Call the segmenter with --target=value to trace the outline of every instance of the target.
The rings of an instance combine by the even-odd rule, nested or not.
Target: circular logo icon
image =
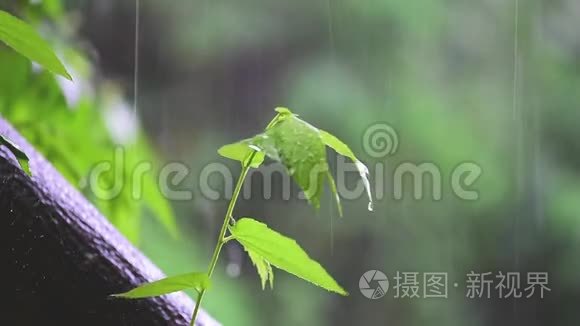
[[[376,270],[369,270],[362,275],[359,281],[359,287],[361,292],[365,297],[373,300],[382,298],[388,290],[389,286],[389,282],[387,276],[383,272]]]
[[[367,154],[375,158],[383,158],[389,155],[392,155],[396,153],[399,145],[399,138],[396,130],[388,124],[384,123],[376,123],[367,128],[363,136],[363,148]]]

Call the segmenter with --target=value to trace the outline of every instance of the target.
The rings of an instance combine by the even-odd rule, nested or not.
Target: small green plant
[[[348,294],[327,272],[319,263],[314,260],[293,240],[271,229],[267,225],[249,217],[234,219],[234,209],[246,175],[251,168],[258,168],[263,162],[266,156],[273,160],[281,162],[303,191],[311,205],[318,209],[325,182],[327,180],[338,207],[339,215],[343,214],[334,179],[330,173],[326,158],[326,146],[330,147],[340,154],[348,157],[355,162],[367,191],[369,198],[369,209],[373,210],[368,177],[368,168],[358,160],[348,146],[331,134],[317,128],[302,120],[286,108],[277,108],[275,118],[268,124],[263,133],[241,141],[221,147],[218,151],[221,156],[241,162],[242,169],[226,213],[208,269],[206,273],[193,273],[176,276],[145,284],[128,292],[113,296],[135,299],[161,295],[186,289],[196,289],[198,295],[191,322],[193,326],[203,298],[210,285],[210,279],[216,266],[223,244],[233,240],[239,242],[245,249],[256,268],[264,290],[268,282],[272,289],[274,277],[272,265],[327,290],[346,296]]]
[[[31,60],[36,62],[52,72],[60,75],[72,81],[72,79],[68,72],[53,51],[48,43],[41,38],[33,28],[21,20],[4,11],[0,10],[0,40],[17,52]],[[0,145],[4,145],[14,154],[22,168],[28,175],[31,175],[27,155],[15,144],[4,136],[0,134]]]

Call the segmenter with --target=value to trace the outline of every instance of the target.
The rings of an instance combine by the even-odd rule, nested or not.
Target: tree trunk
[[[108,296],[113,293],[124,292],[144,282],[163,278],[162,272],[124,238],[107,220],[4,120],[0,117],[0,132],[19,145],[29,157],[33,177],[29,177],[19,168],[12,154],[5,147],[0,147],[0,215],[3,222],[1,228],[7,246],[8,256],[3,262],[3,276],[3,282],[8,291],[5,296],[7,304],[0,315],[0,319],[11,325],[97,325],[101,326],[124,325],[188,325],[193,306],[192,300],[182,292],[156,298],[137,300],[116,299]],[[202,310],[197,325],[219,325]]]

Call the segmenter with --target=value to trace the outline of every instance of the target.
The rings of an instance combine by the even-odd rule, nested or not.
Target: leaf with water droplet
[[[304,192],[306,198],[317,210],[320,206],[320,198],[323,191],[324,181],[325,174],[328,170],[325,147],[318,132],[318,129],[293,115],[290,115],[265,131],[266,138],[258,136],[253,138],[253,143],[264,150],[267,156],[282,163],[287,169],[289,173]]]
[[[349,147],[343,142],[339,139],[333,135],[323,130],[320,130],[320,135],[324,143],[328,146],[334,149],[337,153],[350,158],[354,162],[357,169],[362,180],[364,186],[366,190],[369,201],[368,208],[369,212],[373,210],[373,203],[369,179],[369,172],[367,167],[357,158]]]
[[[258,147],[251,144],[251,140],[247,139],[249,140],[244,140],[234,143],[222,146],[218,149],[218,153],[222,156],[230,159],[240,161],[243,166],[250,164],[249,165],[254,168],[257,168],[263,163],[265,155],[263,151]],[[253,152],[257,152],[253,156],[252,155]]]
[[[369,210],[372,210],[372,198],[369,179],[369,173],[367,167],[357,158],[349,147],[333,135],[317,128],[302,120],[288,109],[279,107],[275,109],[278,114],[267,127],[265,132],[248,139],[232,144],[223,146],[218,151],[222,156],[246,163],[250,154],[254,150],[258,152],[251,163],[251,167],[258,167],[263,161],[265,156],[282,163],[287,169],[288,174],[293,177],[296,182],[304,192],[306,198],[317,210],[320,206],[320,199],[323,189],[325,177],[328,179],[332,193],[335,199],[340,214],[342,217],[342,208],[334,180],[332,176],[328,171],[328,165],[326,161],[326,146],[330,147],[340,154],[348,157],[353,160],[360,175],[369,199]]]

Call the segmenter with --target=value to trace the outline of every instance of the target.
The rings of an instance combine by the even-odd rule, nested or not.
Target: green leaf
[[[113,295],[112,296],[132,299],[152,297],[163,295],[192,288],[199,292],[210,287],[210,281],[206,273],[190,273],[181,275],[165,278],[155,282],[147,283],[127,292]]]
[[[240,161],[243,165],[247,164],[252,152],[256,151],[251,167],[258,167],[263,161],[265,155],[274,160],[281,162],[303,191],[306,198],[313,207],[319,208],[324,185],[324,178],[327,177],[340,214],[342,217],[342,208],[334,179],[330,173],[326,159],[326,146],[333,148],[336,152],[353,160],[360,175],[369,200],[369,211],[373,208],[368,169],[354,154],[348,146],[328,132],[319,129],[300,119],[287,108],[279,107],[274,110],[279,114],[267,125],[265,132],[239,142],[223,146],[218,150],[219,154],[227,158]]]
[[[274,110],[282,116],[290,115],[294,115],[288,108],[282,107],[278,107],[274,109]]]
[[[27,155],[20,149],[20,147],[8,139],[4,136],[0,134],[0,145],[3,145],[7,147],[10,151],[16,158],[23,171],[28,175],[31,176],[31,171],[29,165],[29,159]]]
[[[256,268],[260,278],[261,279],[262,289],[265,289],[268,280],[271,288],[273,288],[273,283],[274,279],[273,270],[270,263],[263,257],[253,251],[246,248],[249,256],[253,263]]]
[[[290,117],[296,116],[298,115],[293,114],[288,108],[282,107],[278,107],[274,110],[278,113],[270,123],[266,126],[265,130],[268,130],[274,126],[281,121]]]
[[[349,147],[343,142],[333,135],[323,130],[319,130],[322,141],[328,146],[335,150],[337,153],[350,158],[354,162],[357,169],[362,180],[364,186],[366,190],[369,201],[369,210],[373,210],[373,203],[370,186],[369,177],[369,172],[367,167],[357,158]],[[334,181],[330,175],[331,189]],[[337,203],[340,207],[338,196],[335,196],[337,199]],[[333,190],[336,195],[336,190],[337,189]]]
[[[323,130],[318,129],[323,142],[328,146],[335,150],[338,153],[349,158],[354,161],[359,161],[354,154],[350,148],[343,142],[339,139],[333,135]]]
[[[36,31],[31,26],[19,19],[4,11],[0,10],[0,41],[2,41],[19,53],[33,61],[43,66],[48,70],[56,74],[61,75],[67,79],[72,80],[71,76],[67,71],[64,66],[54,53],[48,43],[40,37]]]
[[[327,290],[335,292],[342,295],[349,295],[326,271],[319,263],[310,258],[306,252],[292,239],[284,236],[271,229],[265,224],[250,218],[241,218],[230,230],[234,238],[243,245],[246,250],[258,255],[271,264],[292,274]]]
[[[261,149],[252,145],[250,140],[243,140],[236,143],[225,145],[218,149],[218,153],[222,156],[230,159],[240,161],[243,166],[249,165],[253,168],[257,168],[263,163],[265,154],[261,150]],[[252,156],[252,152],[256,152],[253,157],[251,162],[248,161]]]
[[[288,172],[294,179],[304,192],[306,198],[317,210],[320,206],[320,198],[323,191],[323,183],[325,174],[328,169],[325,146],[316,128],[293,115],[279,121],[264,133],[253,138],[253,143],[264,150],[265,154],[272,159],[279,161],[286,166]]]

